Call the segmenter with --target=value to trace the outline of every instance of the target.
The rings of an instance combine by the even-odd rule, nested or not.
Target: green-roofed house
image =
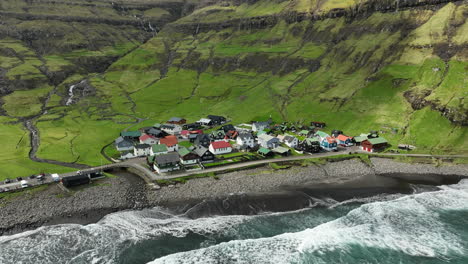
[[[151,156],[157,155],[166,154],[169,152],[167,146],[164,144],[155,144],[157,145],[153,145],[151,151]]]
[[[200,158],[197,154],[189,150],[185,147],[180,147],[178,150],[178,155],[179,153],[181,163],[184,165],[191,165],[195,164],[199,162]]]
[[[270,149],[262,147],[261,146],[257,152],[259,154],[265,157],[270,156],[273,154]]]
[[[388,146],[388,142],[385,138],[381,137],[378,137],[374,138],[369,138],[361,142],[361,149],[368,152],[378,152],[383,150]]]
[[[163,124],[157,123],[152,126],[155,128],[160,129],[162,125]]]
[[[368,139],[367,135],[366,134],[362,134],[359,136],[354,137],[354,141],[356,145],[360,146],[363,141]]]
[[[308,136],[310,132],[309,130],[301,130],[299,133],[299,135],[304,136]]]
[[[322,141],[327,138],[331,136],[326,133],[322,131],[317,131],[315,134],[315,136],[319,138],[320,140],[321,141]]]
[[[289,156],[291,153],[290,149],[283,147],[279,146],[275,148],[271,151],[278,154],[279,154],[283,156]]]
[[[139,131],[123,131],[119,134],[125,139],[137,139],[143,134]]]

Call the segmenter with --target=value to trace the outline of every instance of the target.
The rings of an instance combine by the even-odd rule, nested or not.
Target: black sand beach
[[[245,214],[257,214],[263,212],[275,212],[295,210],[311,206],[317,200],[334,200],[338,202],[356,198],[368,197],[380,194],[409,193],[434,190],[436,185],[456,183],[461,179],[468,176],[468,166],[464,165],[435,167],[427,164],[408,164],[386,159],[372,159],[372,167],[358,160],[347,160],[318,166],[294,167],[284,170],[273,170],[269,166],[219,175],[219,179],[211,178],[202,178],[191,180],[184,184],[177,184],[171,187],[164,187],[160,190],[150,190],[139,177],[124,171],[115,172],[118,177],[101,180],[94,187],[84,188],[67,193],[56,186],[51,186],[46,190],[30,195],[21,196],[7,201],[0,201],[2,208],[0,212],[0,235],[12,234],[36,228],[43,225],[52,225],[66,223],[89,224],[97,221],[107,214],[118,211],[132,209],[139,209],[157,206],[165,207],[193,218],[212,215]]]

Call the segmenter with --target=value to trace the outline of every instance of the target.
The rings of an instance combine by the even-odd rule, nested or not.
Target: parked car
[[[46,178],[45,177],[43,174],[41,174],[37,176],[37,180],[42,181]]]
[[[29,179],[35,179],[36,177],[36,175],[31,175],[30,174]]]
[[[6,184],[11,183],[11,181],[8,177],[7,179],[5,179],[4,183]]]
[[[22,177],[18,177],[15,179],[19,182],[20,182],[24,179]]]
[[[6,191],[5,189],[1,188],[0,189],[0,193],[2,193]]]
[[[29,187],[29,183],[25,180],[21,180],[20,185],[21,183],[21,188],[25,188]]]

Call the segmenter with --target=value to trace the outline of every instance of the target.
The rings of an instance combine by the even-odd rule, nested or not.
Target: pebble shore
[[[169,207],[173,204],[178,204],[190,201],[225,197],[233,194],[248,193],[261,194],[282,191],[286,189],[299,189],[309,186],[325,186],[338,185],[349,182],[355,182],[353,188],[375,187],[383,183],[371,177],[363,181],[363,176],[376,175],[381,175],[385,177],[428,182],[436,185],[448,178],[452,180],[468,176],[468,165],[446,165],[438,167],[428,164],[413,164],[397,162],[391,159],[371,158],[371,166],[356,159],[334,162],[323,165],[312,165],[305,167],[294,166],[288,169],[275,170],[268,166],[223,174],[216,177],[193,179],[184,184],[180,184],[155,190],[148,189],[143,181],[135,175],[123,171],[117,173],[118,177],[100,180],[93,185],[66,192],[55,184],[42,191],[22,195],[6,200],[0,198],[0,235],[8,235],[36,228],[45,225],[68,223],[89,224],[97,221],[107,214],[118,211],[129,209],[139,209],[157,206],[164,206]]]

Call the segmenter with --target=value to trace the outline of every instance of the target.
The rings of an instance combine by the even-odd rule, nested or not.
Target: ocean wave
[[[414,194],[388,201],[376,202],[365,204],[351,211],[346,215],[337,219],[300,232],[283,234],[269,238],[238,240],[232,241],[201,249],[169,255],[150,262],[151,264],[164,263],[280,263],[326,263],[338,256],[345,256],[358,248],[362,251],[385,250],[413,257],[420,257],[441,260],[447,260],[455,256],[461,256],[466,258],[466,242],[468,238],[458,236],[456,231],[448,227],[440,217],[441,213],[448,211],[468,211],[468,181],[465,180],[456,185],[442,187],[440,191]]]

